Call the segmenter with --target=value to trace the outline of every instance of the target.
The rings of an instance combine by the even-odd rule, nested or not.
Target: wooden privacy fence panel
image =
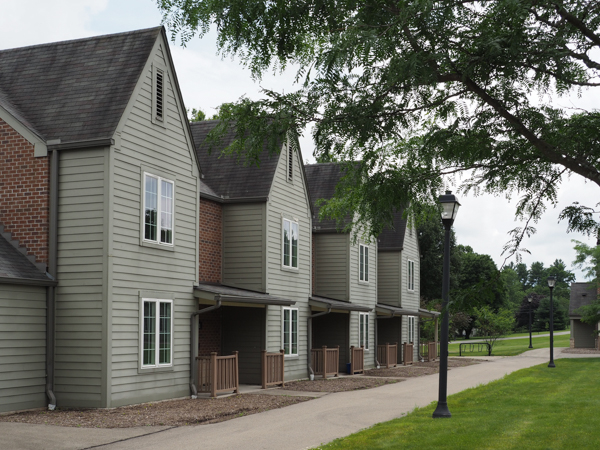
[[[311,349],[311,366],[315,374],[323,376],[323,378],[327,378],[327,376],[333,376],[337,377],[339,374],[339,346],[332,348],[328,348],[324,346],[320,349]]]
[[[198,392],[210,392],[211,397],[215,397],[218,392],[233,390],[235,393],[239,393],[239,386],[238,351],[229,356],[217,356],[217,352],[212,352],[210,356],[203,356],[197,357],[198,365]]]
[[[391,346],[388,342],[384,345],[378,345],[377,352],[377,360],[381,366],[386,366],[386,368],[393,367],[397,366],[397,353],[398,347],[396,342]]]
[[[404,365],[409,365],[413,364],[413,348],[415,346],[411,343],[404,343],[403,346],[403,356],[404,362],[403,360]]]
[[[278,353],[269,353],[265,350],[262,351],[262,388],[265,389],[269,386],[281,384],[282,388],[284,385],[284,362],[285,358],[283,349]]]
[[[358,373],[364,373],[364,347],[357,347],[351,346],[351,375]]]

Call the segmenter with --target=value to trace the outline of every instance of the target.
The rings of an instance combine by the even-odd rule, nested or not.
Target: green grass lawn
[[[600,359],[558,359],[555,369],[549,369],[546,364],[515,372],[497,381],[450,396],[447,400],[452,419],[431,419],[436,403],[415,410],[406,417],[379,424],[350,436],[336,440],[320,448],[329,450],[340,449],[525,449],[600,449],[600,417],[598,413]]]
[[[514,356],[529,350],[529,336],[522,339],[498,340],[494,346],[492,352],[492,356]],[[570,334],[564,335],[554,335],[554,347],[570,347]],[[534,348],[549,348],[549,337],[540,337],[532,340],[532,344]],[[473,343],[475,352],[463,352],[463,356],[480,356],[487,355],[487,350],[484,351],[484,347]],[[459,356],[459,344],[449,344],[449,356]],[[468,341],[462,342],[467,343]],[[480,349],[483,351],[478,351]]]
[[[509,335],[503,336],[506,337],[529,337],[529,332],[524,332],[522,333],[514,333]],[[533,331],[532,334],[533,338],[534,338],[539,335],[549,334],[549,331],[545,330],[547,331],[538,331],[540,332]],[[452,341],[469,341],[461,337],[459,338],[453,338]],[[555,330],[555,333],[569,331],[569,329],[564,329],[566,330]],[[482,338],[480,337],[476,336],[471,338],[474,340],[477,340]]]

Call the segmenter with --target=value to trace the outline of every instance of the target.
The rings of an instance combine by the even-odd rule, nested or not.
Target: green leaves
[[[411,200],[411,215],[417,211],[417,204],[434,204],[444,181],[465,174],[457,183],[459,190],[519,195],[516,216],[527,223],[516,231],[507,251],[512,254],[541,217],[547,205],[556,205],[559,184],[574,173],[600,187],[599,111],[568,111],[540,100],[565,95],[579,89],[600,87],[600,10],[595,0],[512,0],[458,1],[405,0],[401,2],[344,0],[257,1],[251,0],[158,0],[165,24],[183,42],[216,26],[220,53],[238,56],[258,80],[264,72],[293,66],[298,68],[297,90],[284,95],[265,89],[266,99],[255,101],[243,98],[231,104],[223,123],[234,125],[238,137],[228,150],[253,163],[261,142],[268,142],[272,152],[286,133],[297,134],[312,122],[316,159],[326,161],[364,162],[338,191],[339,198],[323,209],[339,218],[358,210],[357,223],[375,234],[390,222],[390,209],[403,207]],[[588,214],[592,204],[563,210],[570,231],[597,232],[597,217]]]

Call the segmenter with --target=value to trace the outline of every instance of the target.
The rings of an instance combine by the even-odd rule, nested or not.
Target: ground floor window
[[[283,347],[285,355],[298,355],[298,309],[294,308],[283,308]]]
[[[173,304],[172,300],[147,299],[143,299],[143,314],[141,338],[142,368],[161,367],[165,367],[172,366],[172,329],[173,317],[172,310]]]
[[[415,341],[415,316],[408,316],[408,342],[410,343],[414,343]]]
[[[369,350],[369,313],[359,313],[359,346],[362,347],[364,346],[365,350]]]

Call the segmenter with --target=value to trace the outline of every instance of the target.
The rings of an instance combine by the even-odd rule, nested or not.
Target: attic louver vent
[[[163,73],[161,70],[157,70],[156,73],[156,118],[161,121],[163,120]]]
[[[288,179],[291,180],[293,179],[293,150],[289,145],[288,147]]]

